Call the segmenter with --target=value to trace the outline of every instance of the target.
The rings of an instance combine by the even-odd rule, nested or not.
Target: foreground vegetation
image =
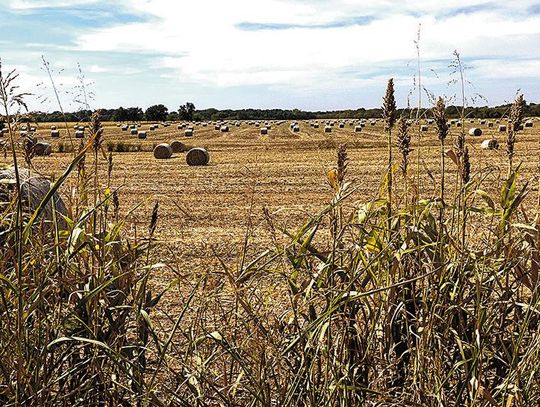
[[[508,161],[497,197],[485,192],[486,173],[479,163],[471,162],[463,133],[449,141],[445,103],[440,99],[429,114],[436,121],[441,153],[436,195],[425,192],[420,181],[422,147],[415,140],[415,124],[398,118],[391,81],[381,110],[388,139],[388,171],[375,198],[358,202],[351,199],[358,185],[349,181],[347,147],[338,146],[336,165],[326,174],[332,191],[328,206],[311,216],[294,232],[281,227],[269,211],[264,212],[270,237],[266,251],[250,252],[248,235],[236,266],[223,261],[220,270],[184,274],[171,267],[174,277],[163,291],[153,292],[150,279],[166,265],[153,263],[154,237],[162,215],[155,204],[143,232],[128,233],[112,177],[114,157],[108,156],[106,178],[98,177],[106,137],[97,112],[89,125],[91,135],[73,151],[73,158],[38,206],[22,199],[22,194],[10,193],[2,198],[0,278],[0,402],[4,405],[148,405],[223,406],[472,405],[536,405],[540,403],[539,350],[539,214],[524,204],[535,179],[522,179],[514,150],[523,114],[523,100],[518,97],[509,114],[506,149]],[[10,152],[16,168],[33,170],[31,153],[16,137],[17,121],[9,115],[8,106],[18,103],[18,96],[9,92],[12,77],[2,77],[2,99],[10,132]],[[58,216],[44,217],[48,203],[71,179],[72,185],[65,228]],[[163,298],[173,289],[176,297],[175,308],[164,310]],[[14,191],[21,191],[21,180],[16,178]]]

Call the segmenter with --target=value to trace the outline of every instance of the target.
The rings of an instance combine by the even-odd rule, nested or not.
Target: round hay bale
[[[470,136],[478,137],[482,135],[482,130],[479,128],[470,128],[468,132]]]
[[[176,140],[174,141],[172,141],[170,145],[172,149],[173,153],[179,153],[187,151],[187,146],[181,142]]]
[[[488,122],[487,124],[488,128],[493,128],[494,127],[494,123],[492,122]]]
[[[215,125],[214,128],[216,130],[220,130],[221,126],[220,128],[220,125]]]
[[[224,125],[220,127],[220,131],[223,132],[227,132],[229,131],[229,127],[225,125]]]
[[[51,130],[55,130],[58,128],[54,125],[51,125]]]
[[[187,153],[186,157],[186,161],[189,166],[203,166],[208,164],[210,158],[207,150],[203,148],[191,148]]]
[[[139,131],[138,134],[138,138],[141,139],[146,139],[147,137],[147,132],[145,131]]]
[[[60,133],[59,130],[51,130],[51,137],[56,138],[60,137]]]
[[[86,130],[85,129],[85,126],[81,126],[83,125],[79,126],[78,125],[77,130],[82,131]]]
[[[362,130],[362,126],[358,125],[356,126],[355,127],[355,132],[361,132]]]
[[[486,139],[488,140],[484,140],[481,144],[481,148],[487,150],[499,149],[499,144],[497,140],[493,139]]]
[[[339,123],[339,128],[344,128],[345,126],[345,124],[343,123]]]
[[[31,176],[30,170],[23,168],[18,169],[21,185],[21,196],[24,203],[23,207],[25,211],[34,212],[50,189],[51,185],[47,178],[36,175],[34,171]],[[60,229],[66,229],[66,222],[64,216],[67,216],[67,210],[64,202],[58,192],[55,192],[45,207],[40,217],[50,222],[53,218],[53,201],[56,214],[57,224]],[[11,194],[16,193],[15,171],[14,166],[0,169],[0,199],[0,204],[11,201]]]
[[[426,125],[422,125],[421,127],[421,131],[423,132],[427,132],[428,130],[428,126]]]
[[[499,125],[498,130],[500,132],[506,132],[507,130],[507,129],[506,125]]]
[[[187,128],[184,132],[185,137],[192,137],[193,135],[193,129]]]
[[[127,131],[128,129],[128,125],[123,125],[122,127],[122,131]]]
[[[138,132],[137,128],[133,128],[130,130],[130,134],[133,135],[137,135],[138,133]]]
[[[294,126],[292,130],[294,131],[292,132],[298,132],[300,131],[300,127],[297,125],[295,126]]]
[[[533,121],[528,121],[526,122],[525,123],[525,127],[528,128],[532,128],[533,126]]]
[[[38,156],[47,156],[51,154],[51,145],[48,143],[42,142],[38,142],[34,144],[33,149],[35,155]]]
[[[456,127],[461,127],[462,125],[461,121],[457,121],[456,123]]]
[[[75,133],[75,138],[84,138],[84,131],[78,130]]]
[[[313,128],[318,129],[319,128],[319,124],[318,123],[314,123],[313,126]]]
[[[487,124],[486,123],[486,121],[487,120],[484,119],[480,120],[480,124],[483,125]]]
[[[165,143],[161,143],[163,144],[159,144],[153,149],[153,154],[156,159],[167,159],[171,157],[173,153],[172,147],[169,144]]]
[[[327,125],[324,129],[325,133],[331,133],[332,129],[331,127]]]
[[[267,135],[268,133],[268,128],[266,127],[262,127],[260,130],[260,134],[263,135]]]

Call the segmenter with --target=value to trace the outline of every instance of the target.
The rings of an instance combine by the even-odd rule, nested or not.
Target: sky
[[[418,105],[418,78],[422,86],[421,105],[429,106],[431,95],[442,95],[452,102],[461,103],[459,76],[453,67],[457,50],[464,67],[467,105],[496,105],[509,102],[521,91],[529,102],[540,102],[540,0],[399,0],[115,0],[0,0],[0,56],[4,73],[16,68],[21,89],[34,94],[25,99],[32,110],[50,111],[59,110],[48,68],[65,111],[81,109],[84,92],[91,108],[142,107],[163,103],[172,111],[189,100],[198,108],[273,108],[313,110],[330,110],[380,107],[388,78],[395,78],[397,103],[401,107]]]

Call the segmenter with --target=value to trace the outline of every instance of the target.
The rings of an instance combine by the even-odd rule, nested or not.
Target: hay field
[[[160,204],[160,218],[156,236],[161,244],[158,260],[189,271],[219,266],[215,253],[230,261],[235,260],[248,234],[249,244],[255,252],[271,243],[263,213],[266,206],[279,225],[292,231],[331,200],[332,192],[326,177],[327,170],[335,165],[335,150],[341,142],[347,145],[350,160],[348,176],[358,188],[351,200],[367,202],[377,194],[386,169],[387,146],[382,119],[373,124],[368,120],[361,132],[355,132],[356,121],[346,119],[344,128],[339,127],[340,120],[335,120],[331,133],[324,133],[325,121],[319,119],[320,127],[315,129],[308,121],[299,121],[300,132],[293,132],[289,121],[272,121],[268,135],[259,135],[265,121],[259,122],[259,127],[253,122],[229,122],[229,132],[225,133],[214,129],[214,124],[186,123],[194,128],[193,137],[184,137],[184,129],[178,129],[176,123],[150,131],[151,123],[141,123],[139,130],[147,130],[147,140],[140,140],[114,123],[104,123],[104,149],[116,149],[119,142],[125,149],[142,150],[135,152],[113,152],[114,167],[112,188],[119,188],[121,212],[125,213],[137,204],[144,203],[130,218],[134,235],[138,226],[145,232],[153,203],[157,200]],[[491,128],[477,120],[469,119],[464,124],[465,133],[473,126],[484,130],[481,137],[466,136],[471,152],[472,173],[484,178],[483,188],[491,193],[500,188],[500,181],[506,170],[505,133],[498,133],[498,122]],[[37,129],[38,139],[51,143],[53,154],[48,157],[36,157],[33,164],[45,174],[57,173],[69,163],[72,154],[58,151],[61,144],[67,149],[80,143],[74,136],[73,123],[68,125],[72,138],[70,142],[64,123],[43,123]],[[428,131],[420,133],[421,153],[420,157],[422,196],[437,196],[439,185],[439,146],[435,125],[428,125]],[[540,122],[536,119],[533,127],[524,129],[518,136],[515,163],[523,161],[523,178],[530,179],[538,167],[538,143],[540,139]],[[152,147],[159,143],[177,140],[189,146],[205,147],[210,153],[210,165],[203,167],[189,167],[185,161],[185,153],[176,153],[169,160],[156,160],[152,154]],[[418,133],[413,125],[412,134],[411,172],[417,172]],[[499,150],[486,151],[480,148],[481,141],[494,137],[501,145]],[[460,128],[451,126],[447,144],[450,149]],[[50,138],[50,124],[58,125],[61,138]],[[456,167],[448,159],[447,178],[452,182]],[[105,158],[101,157],[100,169],[105,180],[107,165]],[[397,168],[396,188],[399,192],[402,181]],[[395,162],[399,164],[399,154],[395,150]]]

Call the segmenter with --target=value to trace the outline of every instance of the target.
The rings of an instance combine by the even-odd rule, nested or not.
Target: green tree
[[[186,104],[180,106],[178,112],[180,116],[181,119],[186,120],[193,120],[193,116],[196,108],[194,104],[190,102],[186,102]]]
[[[151,121],[165,121],[167,118],[168,112],[168,108],[166,107],[162,104],[157,104],[159,105],[154,105],[149,107],[145,112],[145,116],[146,120]]]

